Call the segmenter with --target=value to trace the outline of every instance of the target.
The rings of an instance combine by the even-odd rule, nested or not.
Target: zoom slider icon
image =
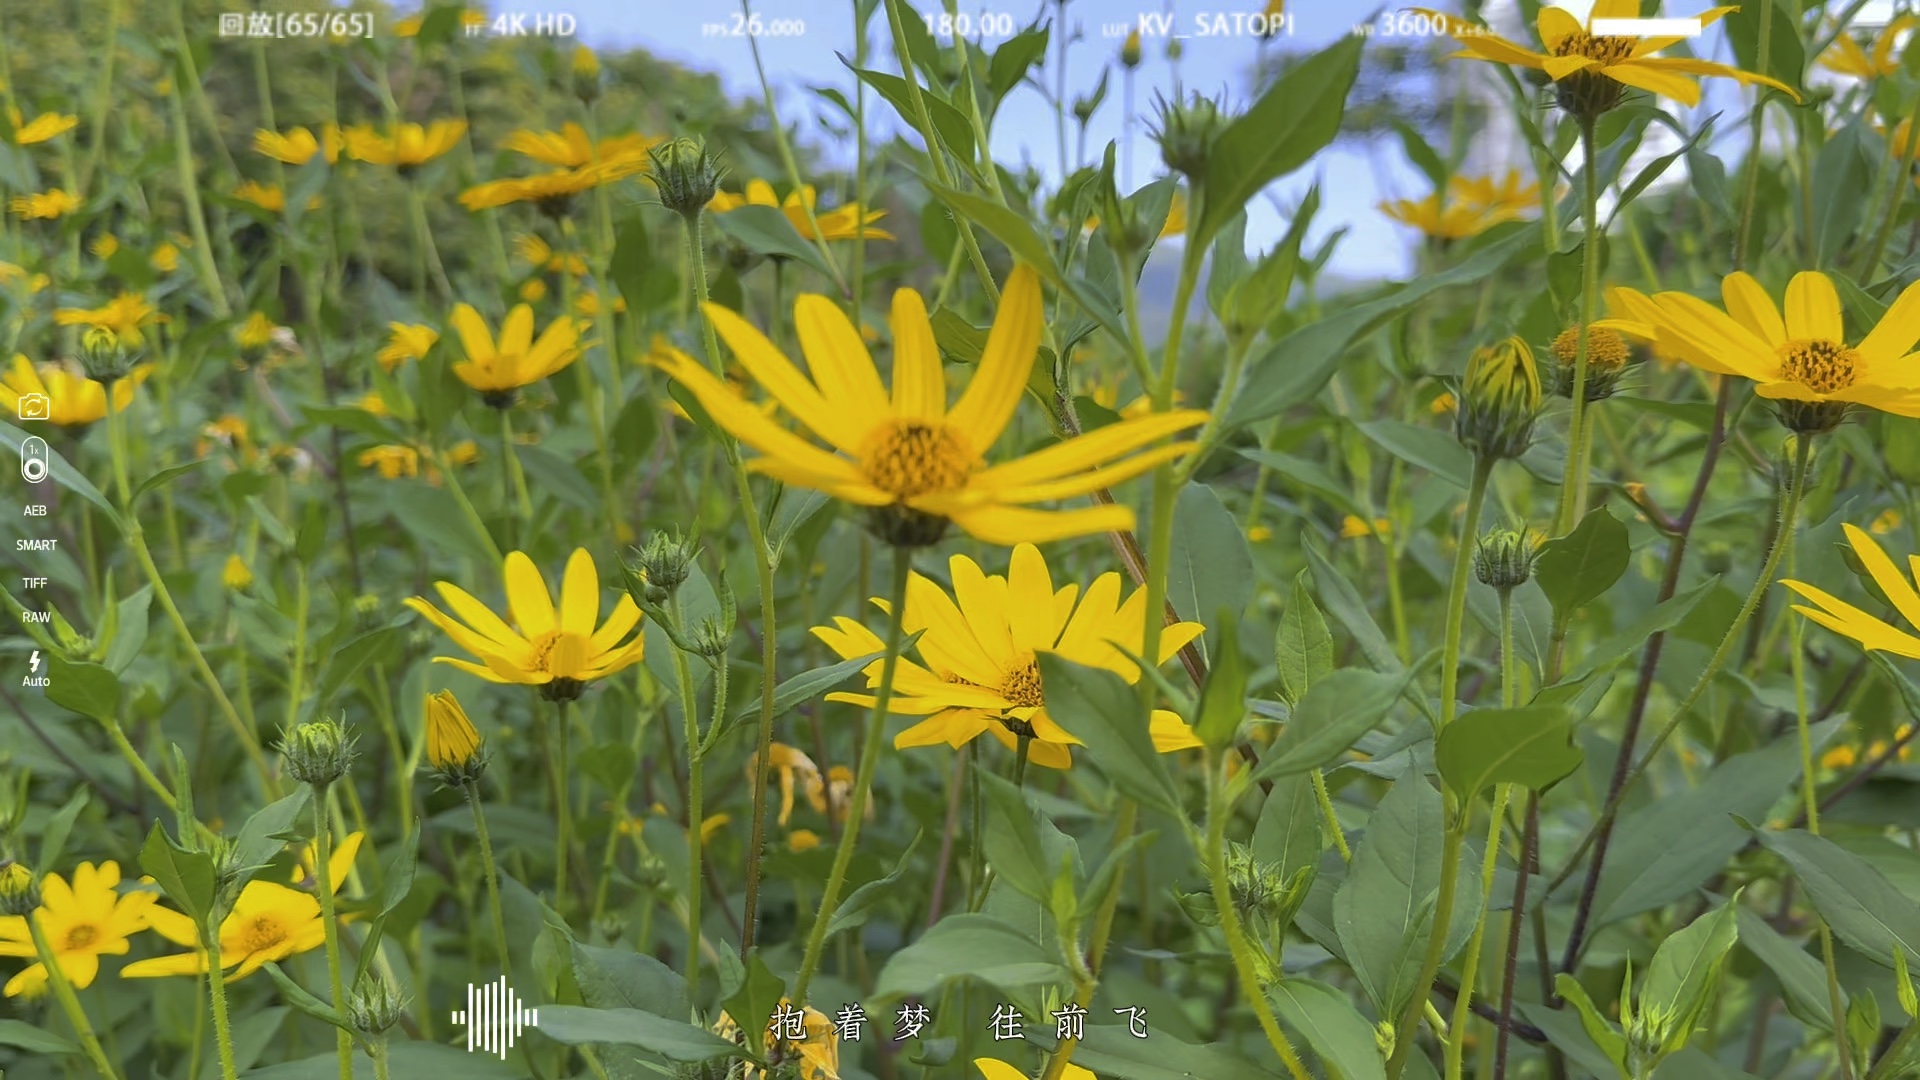
[[[467,1007],[463,1010],[452,1010],[451,1023],[466,1026],[466,1050],[496,1053],[503,1060],[525,1028],[538,1026],[537,1009],[524,1008],[523,1003],[508,986],[503,975],[497,982],[479,986],[469,984],[467,991]]]
[[[49,445],[38,436],[28,436],[21,444],[21,475],[27,482],[36,484],[44,481],[49,477],[51,463]]]

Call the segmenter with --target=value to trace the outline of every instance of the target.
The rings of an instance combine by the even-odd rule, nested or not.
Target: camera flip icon
[[[48,395],[41,393],[28,393],[18,395],[16,409],[19,420],[49,420],[51,416],[51,401]]]

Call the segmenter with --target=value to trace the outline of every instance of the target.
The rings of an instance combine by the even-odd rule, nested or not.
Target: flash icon
[[[38,650],[33,650],[30,660],[30,673],[36,673],[40,662],[40,654]]]

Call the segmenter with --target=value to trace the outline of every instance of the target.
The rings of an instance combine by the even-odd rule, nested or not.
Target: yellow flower
[[[418,475],[419,455],[413,448],[399,445],[380,445],[359,453],[357,460],[362,467],[374,468],[385,479],[409,478]]]
[[[1436,239],[1453,240],[1476,236],[1501,223],[1518,219],[1539,204],[1538,183],[1527,183],[1517,170],[1510,170],[1498,180],[1491,176],[1468,177],[1456,176],[1449,180],[1444,198],[1439,191],[1418,200],[1396,200],[1377,204],[1383,213]]]
[[[777,773],[781,802],[777,822],[784,827],[788,822],[793,808],[796,782],[810,792],[824,784],[818,768],[808,755],[796,748],[779,742],[771,742],[768,751],[768,768]],[[750,781],[754,773],[754,761],[750,756],[747,767]]]
[[[254,582],[254,575],[240,554],[236,552],[228,556],[222,572],[222,582],[225,587],[235,591],[244,590]]]
[[[163,273],[170,273],[178,268],[179,258],[179,249],[169,242],[164,242],[155,249],[150,258],[151,266]]]
[[[578,357],[578,327],[572,318],[564,316],[557,318],[534,340],[534,314],[525,302],[514,307],[503,322],[497,343],[482,316],[472,306],[462,303],[456,306],[449,319],[460,338],[466,359],[453,365],[453,373],[482,396],[506,396],[519,388],[533,384],[566,367]]]
[[[89,252],[97,258],[104,260],[109,259],[119,251],[119,241],[112,233],[102,233],[91,242],[88,247]]]
[[[1856,764],[1858,760],[1857,752],[1850,746],[1839,746],[1825,752],[1822,756],[1819,763],[1822,768],[1835,770],[1849,768]]]
[[[769,1036],[768,1056],[777,1061],[785,1061],[792,1065],[799,1080],[839,1080],[838,1065],[838,1030],[826,1015],[810,1006],[801,1011],[805,1038],[796,1040]],[[739,1034],[738,1026],[724,1010],[715,1025],[716,1034],[729,1041],[735,1041]],[[769,1080],[769,1074],[749,1062],[743,1066],[743,1080]],[[791,1008],[791,1002],[783,997],[780,1004],[782,1009]]]
[[[450,151],[466,132],[466,120],[441,120],[425,126],[415,123],[401,123],[385,134],[365,127],[350,129],[344,133],[347,151],[355,159],[375,165],[392,165],[402,169],[414,168]]]
[[[390,336],[388,342],[377,354],[376,358],[384,370],[390,372],[408,360],[422,361],[439,338],[438,332],[431,327],[421,324],[408,324],[395,321],[389,323]]]
[[[1258,543],[1270,540],[1274,534],[1271,527],[1264,525],[1256,525],[1246,530],[1247,539],[1251,543]]]
[[[1141,61],[1142,45],[1140,30],[1136,27],[1128,33],[1123,42],[1120,53],[1120,61],[1126,68],[1131,69],[1137,67]]]
[[[982,1057],[974,1059],[974,1064],[980,1071],[984,1080],[1026,1080],[1027,1074],[1016,1067],[996,1059]],[[1094,1072],[1081,1066],[1068,1062],[1061,1075],[1061,1080],[1099,1080]]]
[[[1903,519],[1902,514],[1897,509],[1887,508],[1874,518],[1868,527],[1870,532],[1876,535],[1883,535],[1899,527]]]
[[[523,282],[517,290],[517,296],[523,301],[530,304],[539,302],[545,298],[548,292],[548,287],[543,279],[536,277],[532,277]]]
[[[1009,423],[1027,384],[1041,331],[1042,301],[1037,275],[1023,264],[1007,280],[999,312],[967,389],[949,411],[941,360],[923,300],[911,289],[898,289],[892,301],[893,383],[890,396],[867,349],[838,305],[824,296],[802,295],[795,304],[795,326],[813,378],[803,375],[765,336],[732,311],[711,303],[703,309],[738,360],[784,409],[846,456],[835,455],[786,430],[685,354],[665,346],[653,361],[693,392],[718,425],[761,453],[750,467],[790,484],[817,490],[927,529],[950,520],[987,543],[1036,542],[1133,527],[1134,513],[1123,505],[1104,505],[1054,512],[1036,511],[1021,504],[1071,498],[1118,483],[1191,451],[1191,442],[1156,448],[1103,468],[1097,467],[1206,419],[1204,411],[1183,410],[1120,421],[998,466],[988,467],[984,456]]]
[[[623,594],[608,619],[596,629],[602,596],[593,558],[584,548],[575,550],[567,563],[557,610],[539,570],[527,555],[516,550],[505,557],[504,574],[508,607],[513,619],[512,627],[468,593],[449,582],[436,582],[436,590],[456,615],[450,617],[421,597],[410,597],[405,604],[434,623],[480,662],[442,656],[433,658],[492,682],[543,686],[556,700],[577,694],[583,683],[619,672],[643,659],[644,635],[626,636],[640,623],[641,613],[633,598]]]
[[[448,462],[455,465],[465,465],[470,464],[478,460],[480,452],[476,443],[472,440],[464,440],[447,448],[445,456]]]
[[[356,407],[376,417],[388,417],[393,415],[378,390],[371,390],[355,402]]]
[[[590,79],[597,78],[600,73],[600,64],[592,49],[585,45],[577,45],[571,57],[571,72],[577,78]]]
[[[60,308],[55,311],[55,322],[60,325],[83,325],[114,331],[129,347],[138,346],[144,341],[140,330],[146,326],[170,322],[169,317],[158,312],[141,294],[123,292],[101,307],[92,309]]]
[[[514,242],[515,254],[535,268],[580,277],[586,275],[587,267],[583,258],[576,254],[562,254],[555,252],[545,240],[536,234],[524,234],[517,237]]]
[[[661,137],[632,134],[607,137],[595,143],[581,125],[570,120],[557,132],[549,130],[516,130],[502,144],[503,148],[542,163],[565,169],[576,169],[595,164],[637,159],[636,172],[647,168],[647,149],[665,140]]]
[[[146,928],[157,894],[145,891],[118,892],[122,871],[113,860],[97,864],[82,862],[75,869],[70,883],[56,873],[47,873],[41,881],[41,902],[33,913],[66,980],[77,989],[88,988],[97,977],[100,955],[126,955],[130,936]],[[33,957],[38,955],[24,916],[0,916],[0,956]],[[48,973],[43,963],[35,962],[12,976],[4,985],[4,996],[36,996],[44,989]]]
[[[484,742],[451,690],[442,690],[426,698],[426,754],[429,765],[434,769],[469,770],[482,754]]]
[[[1032,543],[1016,545],[1007,576],[988,576],[964,554],[949,560],[953,594],[916,572],[910,579],[902,624],[907,633],[924,631],[915,648],[924,664],[900,658],[889,709],[898,714],[929,717],[896,736],[895,748],[945,744],[957,750],[984,732],[1015,749],[1020,734],[1031,736],[1030,759],[1036,765],[1065,769],[1072,763],[1068,747],[1081,742],[1050,717],[1036,657],[1044,652],[1120,674],[1129,684],[1140,680],[1139,668],[1128,656],[1140,652],[1146,616],[1144,588],[1122,601],[1119,573],[1102,574],[1082,594],[1077,584],[1055,589],[1045,561]],[[811,632],[845,660],[882,650],[880,638],[856,620],[839,615],[833,627],[815,627]],[[1166,752],[1200,745],[1186,724],[1172,711],[1155,709],[1149,726],[1157,750]],[[1162,631],[1159,662],[1164,663],[1203,631],[1200,623],[1179,622]],[[872,695],[836,691],[826,699],[872,707]],[[870,690],[878,685],[883,661],[875,660],[865,670]]]
[[[788,849],[794,853],[802,853],[820,847],[822,840],[813,830],[801,829],[792,831],[788,836]]]
[[[1188,203],[1184,191],[1176,190],[1169,205],[1168,213],[1158,238],[1163,240],[1184,235],[1187,227]]]
[[[304,165],[320,152],[329,165],[337,163],[341,151],[345,143],[345,135],[337,124],[328,123],[321,126],[319,138],[307,127],[296,127],[283,134],[263,129],[257,130],[254,139],[254,146],[257,152],[288,164]]]
[[[14,128],[13,141],[15,145],[24,146],[46,142],[76,127],[79,119],[75,115],[51,113],[42,114],[30,122],[23,122],[25,117],[17,110],[9,110],[11,122]]]
[[[1630,37],[1592,34],[1591,20],[1639,17],[1640,0],[1595,0],[1585,26],[1569,10],[1558,7],[1541,7],[1535,25],[1546,52],[1537,52],[1450,15],[1421,8],[1407,9],[1428,16],[1463,47],[1460,57],[1541,70],[1555,83],[1561,108],[1592,116],[1616,106],[1627,86],[1674,100],[1690,107],[1700,103],[1700,86],[1694,77],[1724,77],[1778,89],[1799,101],[1798,95],[1782,82],[1725,65],[1693,58],[1664,58],[1651,55],[1685,39],[1678,37]],[[1715,7],[1697,15],[1702,26],[1715,22],[1738,7]]]
[[[789,194],[783,202],[777,199],[771,185],[762,179],[748,181],[743,196],[717,191],[708,207],[713,213],[725,213],[746,205],[759,205],[779,208],[803,238],[833,240],[862,238],[892,241],[893,235],[870,225],[885,215],[885,211],[862,211],[856,203],[822,213],[816,212],[819,231],[817,235],[808,221],[807,209],[815,206],[816,190],[810,185],[804,185],[798,192]]]
[[[23,355],[15,354],[11,366],[0,379],[0,411],[9,416],[19,416],[18,403],[22,395],[41,394],[49,399],[48,422],[61,426],[87,425],[105,417],[107,410],[106,387],[63,365],[43,364],[37,368]],[[125,410],[131,403],[135,388],[151,371],[151,366],[140,366],[116,382],[113,388],[115,411]]]
[[[1348,514],[1343,519],[1340,531],[1341,539],[1354,539],[1369,536],[1377,536],[1384,538],[1391,529],[1391,521],[1383,517],[1377,517],[1370,523],[1356,515]]]
[[[592,290],[583,290],[575,296],[574,311],[581,317],[591,319],[598,316],[601,310],[599,293]],[[628,310],[623,296],[615,295],[610,309],[616,313],[623,313]]]
[[[82,205],[78,197],[62,189],[53,189],[46,192],[13,197],[8,204],[9,209],[14,215],[26,219],[56,219],[71,213]]]
[[[1901,62],[1894,58],[1893,51],[1900,35],[1912,29],[1920,20],[1913,13],[1903,13],[1889,22],[1872,39],[1871,56],[1851,34],[1843,31],[1835,38],[1832,46],[1819,57],[1818,63],[1829,70],[1861,80],[1870,80],[1892,76],[1900,70]]]
[[[272,341],[277,327],[270,317],[255,310],[235,331],[235,341],[242,349],[257,350],[266,348]]]
[[[1429,411],[1435,415],[1442,415],[1453,411],[1457,406],[1457,398],[1450,392],[1442,392],[1429,403]]]
[[[1844,637],[1852,638],[1868,651],[1881,651],[1920,660],[1920,637],[1868,613],[1808,583],[1783,578],[1782,583],[1815,606],[1795,605],[1793,610]],[[1869,533],[1849,523],[1843,527],[1855,555],[1884,595],[1909,626],[1920,627],[1920,595],[1906,576]],[[1909,564],[1920,565],[1912,555]]]
[[[642,157],[616,159],[582,167],[555,170],[526,177],[493,180],[469,188],[459,196],[460,203],[471,211],[494,208],[516,202],[531,202],[551,218],[566,214],[575,195],[593,188],[644,171],[647,159]]]
[[[1920,380],[1915,377],[1917,355],[1911,350],[1920,336],[1920,283],[1905,289],[1870,332],[1849,346],[1840,299],[1831,279],[1817,271],[1797,273],[1786,288],[1784,314],[1756,279],[1741,271],[1726,276],[1721,284],[1724,309],[1682,292],[1661,292],[1641,306],[1641,317],[1652,326],[1657,346],[1708,372],[1737,375],[1755,381],[1759,396],[1784,402],[1783,418],[1796,430],[1825,431],[1848,406],[1862,405],[1903,416],[1920,417]],[[1629,290],[1615,290],[1625,300]]]
[[[264,965],[323,946],[326,935],[319,902],[313,892],[255,878],[244,887],[219,929],[222,971],[232,969],[224,981],[231,982],[256,971]],[[204,974],[208,968],[208,954],[200,947],[199,928],[188,916],[154,905],[148,915],[151,928],[163,937],[194,951],[138,961],[121,970],[123,979]],[[330,883],[335,894],[344,882],[362,840],[362,834],[355,833],[342,840],[329,861]],[[311,853],[304,860],[311,866]]]

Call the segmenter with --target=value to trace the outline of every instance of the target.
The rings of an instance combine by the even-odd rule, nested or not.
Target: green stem
[[[448,305],[453,304],[454,294],[432,235],[423,194],[411,176],[404,180],[408,190],[415,227],[419,241],[421,253],[442,303]]]
[[[1503,783],[1497,786],[1481,870],[1480,892],[1481,898],[1480,914],[1466,950],[1460,981],[1460,988],[1451,1019],[1445,1048],[1446,1080],[1460,1080],[1463,1063],[1464,1039],[1471,1014],[1471,1003],[1486,932],[1491,913],[1489,909],[1506,807],[1511,797],[1512,785]]]
[[[310,604],[310,589],[305,564],[296,569],[296,605],[294,623],[294,642],[290,661],[286,724],[290,728],[299,720],[299,706],[303,691],[303,682],[308,636],[308,619]]]
[[[1591,325],[1596,311],[1599,280],[1599,247],[1602,239],[1598,220],[1598,168],[1595,123],[1593,117],[1582,117],[1579,123],[1584,159],[1584,231],[1582,240],[1583,274],[1574,379],[1572,388],[1568,454],[1554,530],[1556,535],[1568,533],[1585,512],[1588,480],[1587,461],[1591,437],[1586,390],[1589,378]]]
[[[799,193],[804,185],[804,179],[784,126],[779,122],[776,102],[760,56],[756,37],[750,35],[748,41],[763,94],[763,105],[771,121],[769,125],[788,181],[794,193]],[[801,203],[810,234],[824,264],[830,271],[837,292],[843,297],[848,294],[847,284],[831,249],[821,232],[813,206],[803,199]],[[742,15],[748,18],[753,17],[747,0],[740,0]]]
[[[1757,86],[1755,104],[1749,120],[1751,136],[1747,158],[1747,172],[1740,219],[1735,233],[1732,266],[1742,270],[1746,264],[1753,221],[1757,203],[1759,176],[1762,165],[1761,151],[1764,137],[1764,107],[1769,98],[1766,86]],[[1772,1],[1768,0],[1766,16],[1759,19],[1755,74],[1765,75],[1770,52]]]
[[[1897,1074],[1894,1071],[1899,1064],[1909,1046],[1920,1032],[1920,1017],[1910,1020],[1901,1030],[1895,1039],[1869,1072],[1865,1080],[1885,1080]]]
[[[1295,1080],[1309,1080],[1309,1075],[1289,1040],[1279,1026],[1266,997],[1266,982],[1252,955],[1253,947],[1246,937],[1233,901],[1226,865],[1226,825],[1231,813],[1225,790],[1224,763],[1213,760],[1213,751],[1208,751],[1208,797],[1206,862],[1216,908],[1233,962],[1242,994],[1254,1012],[1269,1043]]]
[[[1110,938],[1122,889],[1116,887],[1110,890],[1096,915],[1087,950],[1086,979],[1076,992],[1074,1000],[1082,1009],[1089,1005],[1097,984],[1097,976]],[[1133,837],[1137,818],[1137,804],[1131,799],[1123,799],[1119,807],[1113,842],[1116,847]],[[1043,1080],[1061,1080],[1079,1040],[1063,1040],[1049,1061]],[[1125,873],[1126,866],[1116,867],[1116,874]]]
[[[688,873],[685,899],[689,934],[686,981],[690,994],[697,995],[699,984],[701,907],[704,890],[702,863],[703,841],[701,826],[703,811],[703,742],[699,730],[696,692],[687,655],[677,646],[671,652],[677,692],[682,713],[685,745],[688,758],[688,786],[686,794]],[[684,602],[677,592],[673,599],[673,614],[679,633],[687,633]]]
[[[1445,831],[1439,890],[1436,896],[1424,959],[1414,985],[1413,995],[1395,1026],[1394,1050],[1387,1066],[1388,1080],[1395,1080],[1402,1075],[1408,1056],[1417,1042],[1418,1027],[1422,1014],[1430,1005],[1428,999],[1433,981],[1445,956],[1445,947],[1452,916],[1462,854],[1471,805],[1447,806],[1448,816],[1453,819]],[[1410,777],[1411,782],[1426,783],[1424,776]],[[1447,794],[1447,803],[1453,803],[1453,795]],[[1463,985],[1462,996],[1467,992]]]
[[[207,952],[208,977],[217,1053],[221,1068],[222,1080],[238,1080],[221,953],[219,920],[210,913],[207,922],[201,926],[200,931]]]
[[[1469,573],[1478,527],[1494,459],[1477,454],[1468,492],[1464,519],[1451,574],[1442,661],[1441,713],[1436,731],[1444,729],[1458,714],[1458,674]]]
[[[450,493],[474,532],[491,554],[493,565],[503,565],[504,555],[479,514],[456,475],[455,467],[442,450],[436,448],[433,453]],[[502,447],[503,458],[508,451]]]
[[[564,913],[568,905],[569,883],[567,874],[569,854],[573,837],[572,808],[570,792],[570,728],[569,701],[561,700],[556,702],[557,736],[555,801],[557,810],[558,843],[556,848],[554,890],[556,910]]]
[[[184,209],[194,243],[194,263],[203,291],[220,319],[231,318],[231,308],[219,277],[201,206],[181,87],[175,87],[174,92],[167,95],[172,122],[177,176],[185,205]]]
[[[334,894],[330,863],[332,851],[330,823],[326,819],[325,809],[328,784],[314,784],[312,803],[316,842],[315,875],[321,908],[332,1006],[344,1013],[347,1004],[344,992]],[[334,1027],[341,1080],[353,1080],[352,1045],[350,1036],[344,1028]]]
[[[389,1055],[388,1045],[384,1036],[379,1036],[369,1040],[369,1053],[373,1063],[375,1080],[390,1080]]]
[[[505,971],[510,971],[511,964],[508,940],[505,929],[503,912],[499,892],[499,876],[489,831],[480,801],[477,782],[467,782],[461,786],[472,813],[483,866],[483,871],[489,902],[491,918],[500,967]]]
[[[881,751],[899,658],[912,548],[894,547],[888,626],[880,681],[865,735],[856,780],[834,861],[807,942],[791,998],[797,1008],[807,1003],[806,994],[821,957],[828,929],[838,904],[866,810]]]
[[[1323,770],[1316,768],[1309,773],[1315,797],[1328,830],[1344,862],[1351,863],[1352,854],[1339,822],[1327,788]]]
[[[37,956],[46,973],[47,982],[79,1038],[87,1056],[104,1080],[117,1080],[117,1075],[105,1053],[77,996],[45,934],[40,912],[45,909],[35,907],[26,920]]]
[[[530,494],[522,467],[517,456],[517,445],[512,431],[510,406],[498,409],[501,420],[502,453],[504,457],[508,481],[522,526],[530,532],[532,528],[533,509]]]
[[[1178,477],[1173,464],[1165,461],[1153,469],[1152,520],[1147,552],[1148,564],[1145,606],[1146,617],[1140,655],[1153,665],[1159,662],[1169,572]],[[1185,250],[1157,380],[1151,387],[1153,408],[1156,413],[1169,411],[1176,386],[1186,312],[1196,287],[1201,261],[1199,248],[1189,242]],[[1142,678],[1139,684],[1140,698],[1150,706],[1155,692],[1153,680]],[[1196,192],[1191,213],[1197,217],[1201,210]],[[1215,613],[1194,613],[1203,619]]]
[[[193,636],[146,544],[142,527],[133,507],[128,478],[122,414],[115,406],[113,393],[107,392],[106,397],[109,449],[119,494],[123,529],[127,541],[170,622],[187,648],[195,669],[215,699],[223,717],[246,751],[260,777],[263,791],[269,799],[278,798],[278,785],[271,768],[252,730],[243,722]]]

